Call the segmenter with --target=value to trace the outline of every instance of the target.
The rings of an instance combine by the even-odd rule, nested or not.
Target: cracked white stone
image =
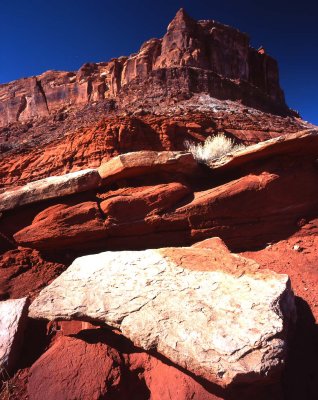
[[[67,270],[50,285],[44,289],[30,307],[30,316],[35,318],[58,319],[80,319],[101,322],[118,329],[138,347],[159,352],[176,364],[199,376],[223,386],[233,383],[250,382],[265,379],[278,373],[283,365],[286,351],[286,328],[295,315],[294,299],[288,276],[261,270],[255,262],[220,250],[219,256],[214,250],[203,248],[169,248],[156,250],[109,252],[77,258]]]
[[[16,360],[18,359],[20,347],[23,340],[23,334],[26,324],[28,312],[27,308],[29,303],[27,298],[23,298],[19,299],[15,299],[0,302],[0,373],[4,370],[8,373],[11,372],[15,365]]]
[[[32,182],[20,187],[10,189],[0,194],[0,212],[12,209],[24,205],[30,204],[49,199],[57,198],[89,190],[96,189],[101,183],[101,177],[96,169],[86,169],[84,170],[78,171],[59,176],[53,176]]]

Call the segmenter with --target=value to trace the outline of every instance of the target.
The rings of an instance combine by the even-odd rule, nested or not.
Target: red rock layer
[[[232,104],[223,106],[224,110],[216,110],[212,112],[189,112],[183,115],[180,109],[176,109],[172,116],[166,115],[110,116],[105,118],[98,114],[99,122],[87,122],[90,126],[79,130],[78,125],[85,122],[76,119],[76,115],[70,117],[69,133],[65,135],[61,130],[62,126],[54,125],[49,136],[45,130],[45,124],[32,127],[24,133],[12,131],[8,135],[8,144],[14,143],[14,147],[9,151],[0,155],[0,187],[13,186],[19,186],[31,181],[54,175],[61,175],[68,172],[99,166],[103,162],[118,154],[134,151],[145,150],[185,150],[184,140],[197,141],[203,141],[208,135],[224,132],[229,136],[248,144],[254,143],[303,129],[303,123],[299,121],[257,112],[243,112],[244,108]],[[164,113],[170,114],[169,106]],[[23,139],[25,144],[17,145]],[[232,109],[230,113],[226,108]],[[90,114],[86,113],[84,119]]]
[[[10,240],[14,240],[20,245],[50,251],[56,248],[77,250],[87,248],[126,249],[183,245],[214,236],[220,236],[232,250],[257,247],[287,236],[298,230],[300,221],[316,215],[318,201],[317,169],[313,160],[308,156],[306,160],[302,159],[285,160],[277,158],[266,163],[255,172],[251,171],[241,178],[234,178],[228,183],[217,181],[218,177],[206,171],[201,176],[197,175],[197,182],[167,182],[167,177],[155,184],[152,176],[125,181],[123,188],[99,193],[87,201],[64,199],[49,207],[42,206],[42,211],[35,215],[31,223],[11,233]],[[13,212],[7,212],[6,217],[9,221]],[[217,186],[213,188],[205,182],[213,182]],[[16,216],[24,212],[14,210]],[[141,182],[145,182],[153,181],[149,185]]]

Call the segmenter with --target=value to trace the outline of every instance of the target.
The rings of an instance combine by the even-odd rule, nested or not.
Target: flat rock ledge
[[[99,174],[103,179],[103,184],[110,184],[118,180],[123,179],[132,178],[141,175],[158,172],[171,172],[183,174],[192,174],[197,170],[198,166],[191,153],[176,151],[164,151],[160,152],[152,151],[139,151],[119,155],[113,158],[106,163],[102,163],[98,170]]]
[[[215,171],[222,172],[234,170],[251,162],[264,160],[264,159],[286,154],[297,156],[306,154],[308,156],[312,155],[316,156],[318,149],[318,129],[305,129],[307,130],[300,131],[286,135],[281,136],[254,144],[233,153],[230,153],[218,159],[214,160],[209,163],[209,167]]]
[[[23,341],[23,334],[27,323],[29,302],[27,298],[22,298],[20,299],[15,299],[0,302],[0,375],[0,379],[6,376],[6,373],[10,373],[14,369],[16,361],[19,357],[19,351]]]
[[[104,163],[97,169],[87,169],[74,172],[59,176],[53,176],[31,182],[23,186],[18,186],[2,192],[0,191],[0,212],[14,209],[21,206],[36,203],[50,199],[55,199],[74,194],[97,189],[101,186],[111,184],[117,181],[142,175],[153,174],[160,172],[167,173],[175,173],[185,175],[190,175],[198,171],[198,164],[190,153],[174,151],[164,151],[160,152],[152,151],[138,151],[117,156]]]
[[[223,244],[216,241],[206,247],[173,248],[139,251],[106,252],[77,258],[69,268],[39,294],[30,307],[29,315],[33,318],[56,319],[78,319],[103,323],[118,329],[137,346],[147,351],[155,351],[163,355],[179,366],[200,377],[224,387],[239,383],[252,383],[276,378],[281,371],[286,354],[286,339],[289,323],[295,319],[294,297],[288,276],[261,269],[255,262],[228,252]]]
[[[46,200],[65,196],[90,190],[95,189],[101,184],[101,177],[96,169],[88,169],[70,173],[60,176],[53,176],[29,183],[23,186],[14,188],[6,191],[0,194],[0,212],[13,209],[20,206],[35,203]]]

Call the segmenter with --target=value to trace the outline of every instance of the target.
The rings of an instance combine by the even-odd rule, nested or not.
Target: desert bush
[[[219,134],[215,136],[210,136],[206,139],[204,143],[195,143],[187,141],[185,142],[185,146],[188,151],[192,153],[195,159],[199,162],[204,163],[208,163],[212,161],[220,158],[227,154],[243,149],[245,146],[241,144],[239,145],[235,143],[233,139],[227,137],[223,134]]]

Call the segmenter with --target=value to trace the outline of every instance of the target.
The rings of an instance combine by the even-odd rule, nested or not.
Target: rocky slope
[[[213,21],[194,21],[181,9],[169,26],[164,38],[147,41],[137,54],[103,63],[86,65],[75,73],[49,71],[41,75],[0,86],[0,140],[2,153],[0,161],[0,399],[22,400],[98,400],[222,400],[315,400],[318,396],[316,359],[318,354],[317,328],[318,308],[317,283],[318,130],[302,120],[286,106],[279,83],[277,63],[271,57],[250,47],[247,35]],[[184,150],[184,139],[201,142],[208,136],[219,132],[246,144],[247,148],[202,165]]]

